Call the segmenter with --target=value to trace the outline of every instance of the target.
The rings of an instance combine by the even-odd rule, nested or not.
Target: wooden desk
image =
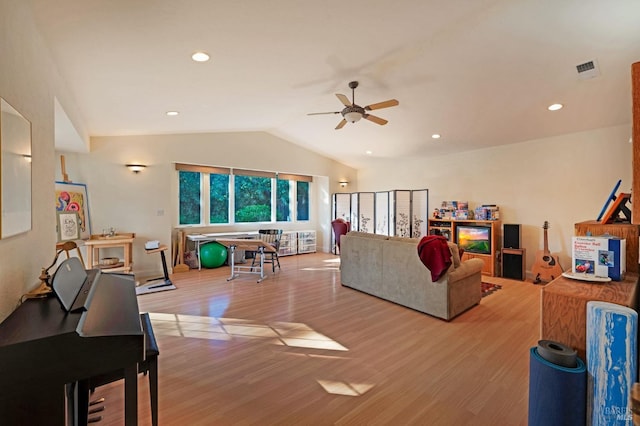
[[[168,246],[164,245],[160,245],[158,248],[152,249],[145,249],[146,254],[160,253],[163,271],[163,275],[162,277],[147,279],[145,285],[152,288],[174,285],[171,281],[168,273],[168,269],[165,255],[164,251],[168,250]],[[150,284],[150,282],[157,282],[154,284]]]
[[[100,268],[105,272],[131,272],[132,268],[132,249],[133,241],[135,237],[135,233],[122,233],[112,237],[97,235],[92,235],[90,239],[85,241],[87,248],[87,265],[88,269]],[[100,257],[99,250],[108,248],[122,248],[124,252],[122,265],[114,267],[105,267],[100,264]]]
[[[241,273],[250,274],[258,274],[260,277],[257,282],[259,283],[266,277],[264,273],[264,253],[276,252],[275,247],[259,239],[231,239],[219,238],[215,241],[230,249],[231,264],[230,262],[231,274],[227,281],[237,278]],[[236,266],[234,259],[235,258],[234,253],[236,249],[251,251],[255,251],[260,253],[260,263],[258,271],[254,271],[254,267],[246,266]]]
[[[201,263],[200,250],[201,245],[205,244],[209,242],[214,242],[220,239],[253,239],[258,238],[258,231],[250,231],[252,232],[238,233],[220,233],[198,234],[190,234],[186,235],[187,239],[195,243],[195,248],[198,260],[198,268],[200,271],[202,267]]]
[[[637,310],[637,296],[638,274],[627,273],[624,281],[603,283],[593,283],[575,280],[561,276],[555,279],[544,287],[541,294],[541,339],[555,341],[574,348],[582,360],[586,361],[586,304],[590,301],[603,301],[617,304]]]

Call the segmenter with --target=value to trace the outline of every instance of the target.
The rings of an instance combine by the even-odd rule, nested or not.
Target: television
[[[459,248],[467,252],[491,255],[491,227],[476,225],[456,225],[456,242]]]

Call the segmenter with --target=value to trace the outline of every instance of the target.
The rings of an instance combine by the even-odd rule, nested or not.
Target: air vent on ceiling
[[[596,77],[600,75],[598,64],[596,60],[593,60],[577,65],[576,68],[580,79],[590,79]]]

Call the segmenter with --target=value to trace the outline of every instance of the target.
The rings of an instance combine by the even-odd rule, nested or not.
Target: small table
[[[615,281],[599,284],[576,280],[562,276],[558,277],[542,288],[541,301],[541,339],[555,341],[574,348],[581,359],[586,361],[586,306],[588,301],[601,301],[613,303],[637,310],[637,296],[638,274],[627,272],[624,281]]]
[[[241,273],[250,274],[258,274],[260,277],[257,282],[260,283],[266,276],[264,273],[264,253],[276,252],[275,247],[259,239],[226,239],[218,238],[216,241],[229,249],[231,258],[231,274],[227,281],[237,278]],[[260,253],[260,265],[258,271],[253,271],[255,267],[245,266],[236,266],[234,259],[235,258],[234,253],[236,249],[255,251]]]
[[[201,270],[200,249],[201,245],[209,242],[213,242],[217,241],[222,238],[230,239],[255,239],[258,235],[258,231],[253,232],[239,233],[221,233],[199,234],[190,234],[186,235],[187,239],[195,243],[196,247],[195,246],[198,260],[198,269]]]
[[[161,258],[162,262],[163,272],[163,277],[153,278],[146,280],[145,288],[156,288],[173,285],[173,284],[169,277],[165,254],[164,252],[169,248],[165,245],[161,245],[157,248],[153,249],[145,249],[146,254],[160,253]],[[154,281],[160,281],[157,283],[153,284]]]
[[[131,272],[132,266],[132,249],[133,241],[135,237],[135,233],[123,233],[112,236],[92,235],[90,239],[85,241],[87,248],[87,265],[89,269],[99,268],[106,272]],[[124,253],[123,258],[123,265],[116,267],[101,267],[100,260],[99,251],[106,248],[123,248]]]

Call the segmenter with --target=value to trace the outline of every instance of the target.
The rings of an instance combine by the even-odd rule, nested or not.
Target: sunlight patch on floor
[[[302,268],[299,270],[304,271],[339,271],[339,267],[327,267],[315,268],[310,267],[306,268]]]
[[[325,380],[316,380],[323,388],[327,393],[339,395],[352,396],[360,396],[367,392],[374,387],[374,384],[362,383],[354,383],[341,381]]]
[[[327,259],[322,262],[327,265],[323,267],[312,267],[302,268],[299,270],[306,271],[331,271],[338,272],[340,267],[340,258],[338,257],[334,259]]]
[[[160,335],[226,341],[230,341],[235,338],[250,339],[258,339],[274,345],[285,345],[290,347],[344,351],[348,351],[347,348],[330,338],[317,332],[307,325],[302,323],[277,322],[270,325],[257,323],[253,320],[230,318],[216,318],[177,314],[155,313],[148,313],[153,325],[155,334]]]

